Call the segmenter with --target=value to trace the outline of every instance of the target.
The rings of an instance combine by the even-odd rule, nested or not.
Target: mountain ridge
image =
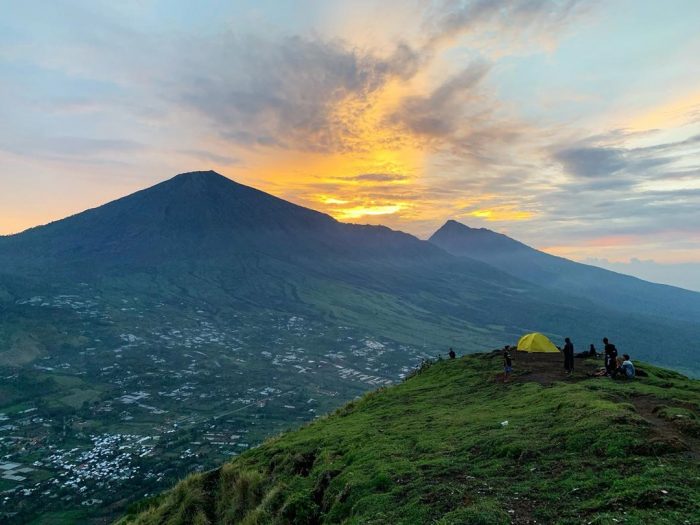
[[[101,264],[107,266],[118,252],[135,254],[134,263],[154,264],[160,259],[179,255],[195,256],[203,252],[225,256],[235,252],[239,245],[265,246],[268,251],[277,245],[277,252],[309,251],[315,248],[329,249],[348,257],[353,257],[353,242],[367,254],[387,255],[391,249],[401,249],[406,256],[433,256],[439,252],[426,242],[405,233],[380,226],[342,224],[328,215],[289,202],[251,187],[233,181],[213,171],[183,173],[160,183],[100,206],[51,223],[0,239],[0,250],[5,246],[5,268],[12,268],[13,260],[8,251],[25,252],[25,265],[35,260],[45,264],[50,261],[59,268],[65,263],[74,264],[82,257],[102,257]]]
[[[281,308],[285,311],[318,315],[340,312],[355,324],[367,323],[368,315],[383,326],[384,333],[407,343],[430,334],[437,340],[463,341],[467,349],[476,350],[497,341],[496,331],[504,331],[510,336],[527,331],[542,331],[556,338],[568,335],[590,343],[590,334],[602,329],[609,335],[617,334],[647,358],[665,341],[672,342],[674,358],[661,355],[662,362],[690,372],[694,366],[689,342],[698,336],[692,315],[700,306],[695,293],[693,307],[647,308],[633,297],[625,298],[634,308],[602,302],[595,295],[573,294],[569,286],[557,287],[471,252],[467,258],[450,246],[439,246],[435,235],[428,242],[386,227],[342,223],[325,214],[304,208],[235,182],[212,171],[186,173],[107,204],[0,241],[0,285],[23,301],[48,289],[71,290],[75,282],[92,283],[110,295],[129,293],[156,297],[165,290],[181,289],[193,300],[206,301],[215,296],[232,308]],[[549,263],[553,258],[504,236],[497,236],[502,241]],[[504,260],[523,267],[522,260],[507,253]],[[668,316],[674,308],[682,310],[676,320]],[[493,237],[487,230],[477,230],[480,236]],[[449,229],[460,228],[457,222],[448,222]]]
[[[496,243],[505,248],[510,247],[512,252],[518,250],[525,252],[536,251],[556,259],[570,262],[597,270],[627,277],[628,278],[661,286],[683,290],[688,292],[697,293],[697,292],[675,285],[660,283],[621,272],[600,267],[595,265],[577,261],[560,256],[535,248],[524,243],[505,234],[484,227],[476,228],[469,226],[454,219],[449,219],[427,239],[437,245],[444,241],[440,238],[445,231],[449,232],[448,235],[454,234],[458,235],[466,229],[474,234],[481,236],[485,239],[497,239]]]
[[[279,435],[215,470],[190,476],[169,491],[135,506],[118,525],[183,525],[187,523],[229,524],[390,523],[398,524],[433,523],[441,525],[477,524],[493,525],[547,523],[573,524],[578,523],[691,523],[700,520],[698,441],[698,382],[640,362],[637,367],[644,376],[631,383],[585,376],[597,366],[595,361],[581,361],[574,376],[565,380],[554,366],[561,358],[546,354],[514,354],[515,376],[509,385],[493,380],[501,362],[500,351],[426,364],[400,385],[375,391],[298,430]]]
[[[700,317],[700,293],[668,285],[650,282],[635,277],[580,263],[535,249],[505,235],[486,229],[474,229],[456,221],[448,221],[430,237],[429,241],[454,255],[467,257],[481,261],[525,281],[589,300],[600,306],[620,311],[655,315],[693,322]]]

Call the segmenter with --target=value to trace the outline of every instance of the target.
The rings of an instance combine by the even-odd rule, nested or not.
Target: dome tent
[[[530,333],[523,336],[519,339],[517,346],[517,350],[520,351],[535,353],[552,353],[559,352],[559,350],[547,337],[540,333]]]

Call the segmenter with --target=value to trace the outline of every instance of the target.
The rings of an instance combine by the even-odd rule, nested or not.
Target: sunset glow
[[[492,209],[482,209],[473,211],[469,213],[469,216],[483,219],[489,221],[518,221],[530,219],[533,215],[533,213],[528,211],[522,211],[505,208],[496,208]]]
[[[9,234],[96,206],[188,170],[213,169],[231,178],[344,221],[387,225],[426,238],[447,219],[498,229],[531,244],[573,247],[577,258],[597,257],[601,238],[614,238],[609,248],[624,245],[629,257],[700,262],[700,244],[687,240],[681,253],[666,242],[666,231],[683,231],[692,240],[700,222],[699,168],[700,159],[700,36],[694,23],[700,15],[700,4],[678,0],[671,9],[655,2],[516,2],[442,2],[411,6],[403,2],[359,3],[329,2],[304,9],[273,3],[256,6],[215,4],[167,9],[150,4],[110,4],[110,9],[55,8],[38,20],[30,8],[19,6],[3,22],[0,71],[5,102],[0,110],[0,233]]]

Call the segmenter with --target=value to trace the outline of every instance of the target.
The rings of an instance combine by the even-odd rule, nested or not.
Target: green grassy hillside
[[[514,379],[506,385],[497,380],[501,362],[499,354],[480,354],[426,366],[400,385],[370,393],[322,419],[272,439],[213,471],[190,476],[166,493],[136,506],[119,525],[239,523],[248,525],[270,523],[426,524],[589,523],[599,524],[700,523],[700,383],[670,371],[644,365],[639,368],[647,375],[629,383],[587,376],[600,363],[580,362],[573,378],[563,377],[559,355],[516,356]]]

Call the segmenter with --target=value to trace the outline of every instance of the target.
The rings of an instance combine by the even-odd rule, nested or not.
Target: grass
[[[68,511],[63,511],[49,512],[44,514],[40,517],[30,523],[30,525],[74,525],[78,523],[86,523],[86,512],[82,510],[72,510]]]
[[[406,524],[424,523],[449,524],[562,523],[700,523],[700,468],[696,438],[679,421],[696,421],[700,402],[700,384],[677,374],[644,365],[648,376],[633,382],[617,382],[604,378],[586,378],[581,371],[574,381],[532,381],[532,370],[522,366],[514,381],[505,385],[494,380],[500,363],[499,355],[483,354],[452,361],[439,361],[398,386],[373,392],[300,429],[274,438],[214,471],[189,477],[168,492],[140,506],[141,512],[126,516],[121,523],[134,525],[202,523],[245,524],[287,523]]]
[[[67,405],[76,409],[81,407],[84,402],[92,402],[99,399],[101,391],[90,389],[73,389],[70,394],[60,398],[59,402],[63,404]]]

